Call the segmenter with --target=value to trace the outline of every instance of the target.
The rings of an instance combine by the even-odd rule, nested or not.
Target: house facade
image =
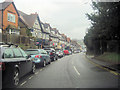
[[[18,21],[19,14],[16,8],[14,3],[12,2],[2,2],[4,3],[0,3],[0,25],[2,28],[3,32],[7,33],[12,34],[12,33],[19,34]]]
[[[18,25],[20,29],[20,35],[27,36],[31,36],[31,33],[29,31],[28,25],[25,21],[23,17],[22,17],[20,14],[19,19]]]
[[[50,39],[51,39],[50,46],[56,48],[58,44],[58,36],[56,34],[55,28],[51,28]]]
[[[50,25],[47,23],[45,23],[41,22],[42,32],[42,36],[43,34],[42,39],[42,43],[41,41],[42,48],[49,47],[50,47],[50,40],[49,42],[50,38]]]

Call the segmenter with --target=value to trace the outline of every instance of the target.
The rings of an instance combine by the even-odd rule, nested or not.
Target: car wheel
[[[11,85],[12,87],[16,87],[19,83],[19,71],[16,69],[15,69],[12,76],[12,80]]]
[[[54,62],[56,59],[56,55],[53,59]]]
[[[33,63],[32,68],[32,69],[31,73],[34,74],[36,69],[35,63]]]
[[[49,61],[49,64],[51,64],[51,61]]]
[[[46,65],[46,61],[44,59],[43,63],[43,67],[47,66]]]
[[[58,60],[58,56],[56,56],[56,60]]]

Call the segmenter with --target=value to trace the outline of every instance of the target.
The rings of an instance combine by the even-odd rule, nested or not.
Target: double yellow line
[[[102,65],[99,65],[93,62],[87,58],[88,61],[96,66],[109,72],[115,75],[120,75],[120,73],[113,71],[101,66]],[[86,55],[86,57],[87,57],[87,56]]]

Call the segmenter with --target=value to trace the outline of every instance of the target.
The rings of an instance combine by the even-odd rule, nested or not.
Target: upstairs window
[[[11,22],[15,23],[15,15],[10,13],[8,13],[8,21]]]

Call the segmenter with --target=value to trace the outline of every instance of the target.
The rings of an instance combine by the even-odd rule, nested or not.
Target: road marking
[[[80,75],[80,74],[74,65],[74,68],[77,74]]]
[[[27,81],[25,81],[19,86],[23,86],[26,82],[27,84]]]
[[[28,78],[30,79],[29,80],[33,78],[33,76],[32,76]]]
[[[38,72],[34,73],[36,74],[40,73]]]
[[[112,71],[108,69],[97,64],[93,62],[88,59],[87,58],[88,61],[96,66],[109,72],[115,75],[120,75],[119,73]]]
[[[42,71],[42,69],[39,70]]]

